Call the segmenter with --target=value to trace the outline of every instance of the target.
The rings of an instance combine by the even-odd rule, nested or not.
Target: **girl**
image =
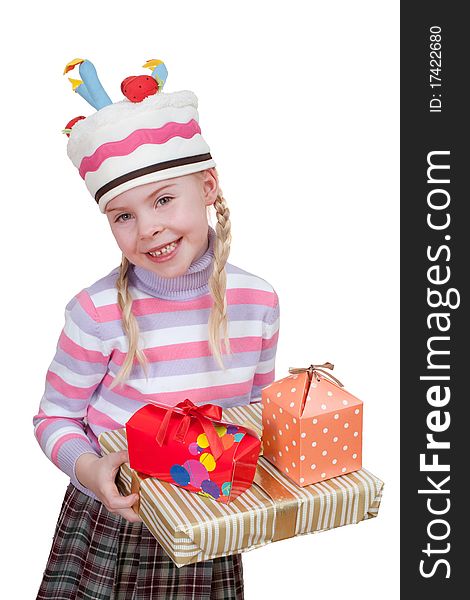
[[[212,403],[227,407],[259,401],[261,388],[273,381],[279,321],[279,303],[274,289],[265,281],[228,263],[231,237],[229,211],[219,187],[215,164],[198,125],[197,98],[190,92],[162,93],[167,71],[161,61],[148,61],[153,76],[128,77],[120,87],[127,99],[113,104],[100,84],[92,63],[77,58],[66,65],[66,72],[79,65],[81,80],[71,80],[74,88],[98,110],[89,117],[72,119],[65,131],[69,136],[68,154],[108,222],[122,254],[122,265],[74,296],[66,306],[64,327],[46,378],[45,392],[34,420],[36,438],[49,459],[70,477],[39,593],[38,599],[213,599],[243,598],[243,572],[240,554],[176,568],[131,508],[137,495],[121,496],[113,482],[120,465],[128,460],[126,451],[101,457],[97,437],[103,431],[123,427],[132,414],[149,401],[170,407],[187,398],[197,404]],[[215,230],[208,224],[207,211],[213,205],[217,221]]]

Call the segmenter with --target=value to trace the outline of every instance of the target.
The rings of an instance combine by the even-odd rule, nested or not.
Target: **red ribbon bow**
[[[192,417],[198,419],[203,428],[208,440],[211,451],[216,461],[223,454],[224,450],[221,440],[215,428],[213,421],[220,421],[222,417],[222,410],[220,406],[209,404],[199,406],[192,403],[188,398],[172,408],[168,409],[156,435],[156,441],[161,446],[163,445],[167,431],[173,412],[176,412],[184,415],[179,425],[174,437],[175,440],[184,442]]]

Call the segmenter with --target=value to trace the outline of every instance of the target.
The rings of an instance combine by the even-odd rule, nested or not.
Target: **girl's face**
[[[142,267],[162,277],[176,277],[186,273],[191,264],[206,252],[208,245],[208,224],[206,207],[214,203],[218,192],[218,181],[215,169],[210,169],[202,172],[138,186],[115,197],[106,205],[106,214],[113,234],[121,251],[132,264]]]

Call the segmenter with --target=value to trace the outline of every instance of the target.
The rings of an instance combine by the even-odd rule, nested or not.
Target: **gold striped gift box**
[[[143,521],[177,566],[211,559],[253,549],[275,541],[355,523],[377,516],[384,483],[365,469],[301,488],[286,477],[264,458],[260,456],[253,486],[229,504],[223,504],[154,478],[141,477],[126,464],[121,467],[117,480],[118,487],[124,495],[136,490],[140,491],[139,513]],[[261,429],[261,404],[224,409],[223,415],[224,421]],[[99,441],[104,454],[126,448],[125,428],[100,434]]]

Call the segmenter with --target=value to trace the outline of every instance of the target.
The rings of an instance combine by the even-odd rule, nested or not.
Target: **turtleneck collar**
[[[153,272],[136,265],[130,265],[128,273],[129,280],[132,285],[145,292],[153,296],[164,299],[178,300],[182,300],[202,295],[209,291],[208,283],[213,267],[214,245],[216,234],[213,228],[209,226],[208,235],[208,240],[209,244],[205,253],[198,259],[191,264],[187,272],[181,276],[169,278],[160,277]]]

